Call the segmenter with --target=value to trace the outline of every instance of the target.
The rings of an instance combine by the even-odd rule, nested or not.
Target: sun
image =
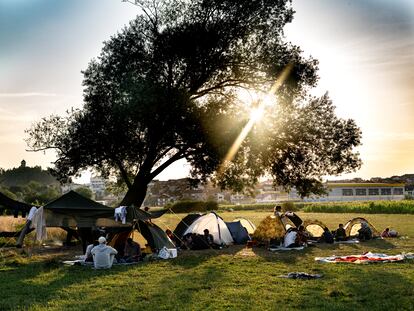
[[[237,93],[237,98],[242,105],[244,105],[249,114],[249,119],[254,123],[260,122],[264,115],[266,108],[276,104],[276,96],[274,95],[256,91],[254,90],[241,89]]]

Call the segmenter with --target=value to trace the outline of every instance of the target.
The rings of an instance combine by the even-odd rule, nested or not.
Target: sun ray
[[[251,111],[249,120],[240,133],[230,148],[223,160],[218,172],[219,176],[223,173],[227,164],[232,161],[239,149],[244,140],[247,136],[256,122],[260,121],[264,114],[266,105],[269,105],[271,98],[276,92],[287,78],[291,71],[293,66],[292,64],[288,64],[284,69],[279,77],[275,82],[266,96],[263,98],[256,99],[254,103],[254,107]]]

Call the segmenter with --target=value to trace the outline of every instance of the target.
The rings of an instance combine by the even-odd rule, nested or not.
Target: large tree
[[[289,0],[195,0],[191,1],[143,0],[138,2],[141,14],[126,27],[106,42],[99,57],[91,61],[84,73],[84,105],[82,109],[70,111],[66,117],[51,116],[33,125],[29,131],[28,145],[33,150],[56,149],[57,155],[54,171],[61,180],[74,175],[86,168],[93,168],[106,176],[115,175],[125,183],[128,190],[122,204],[141,205],[145,197],[148,183],[175,161],[185,159],[190,163],[192,176],[201,179],[210,178],[222,187],[242,191],[250,189],[263,174],[272,176],[276,184],[288,187],[295,186],[302,195],[321,192],[321,177],[351,171],[360,166],[359,155],[352,150],[360,143],[360,131],[352,120],[343,120],[336,117],[333,106],[327,95],[317,98],[309,97],[308,92],[317,82],[317,60],[304,58],[299,47],[285,41],[283,27],[293,19],[293,11]],[[251,90],[257,93],[275,93],[272,103],[259,99],[249,105],[241,101],[241,90]],[[250,112],[259,108],[264,114],[262,119]]]

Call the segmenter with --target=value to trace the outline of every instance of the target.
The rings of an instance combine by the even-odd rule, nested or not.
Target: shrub
[[[387,201],[353,202],[346,202],[324,203],[314,203],[306,204],[303,210],[304,212],[327,213],[354,213],[377,214],[414,214],[414,201],[402,200],[404,201]]]

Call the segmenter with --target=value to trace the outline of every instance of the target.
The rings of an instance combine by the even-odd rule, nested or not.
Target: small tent
[[[190,233],[194,233],[202,235],[204,234],[204,230],[207,229],[209,230],[209,233],[213,235],[214,243],[219,244],[232,244],[234,241],[230,232],[226,224],[221,217],[213,212],[205,214],[197,218],[186,230],[183,235]]]
[[[283,238],[286,232],[286,228],[280,217],[278,217],[271,215],[273,216],[268,216],[264,219],[261,222],[255,231],[253,237],[253,239],[259,242],[268,242],[273,239],[279,239]]]
[[[228,222],[226,222],[227,227],[229,230],[235,243],[238,244],[245,244],[250,238],[247,229],[243,226],[239,220],[238,221]]]
[[[253,235],[254,231],[256,230],[256,226],[249,220],[248,219],[239,217],[239,218],[234,219],[233,222],[238,221],[240,221],[241,225],[246,229],[249,235]]]
[[[362,222],[368,223],[367,224],[370,228],[374,237],[379,237],[380,233],[369,221],[364,218],[360,217],[356,217],[348,221],[344,226],[344,228],[348,237],[353,237],[358,235],[358,231],[361,227]]]
[[[129,237],[131,237],[143,247],[147,244],[153,249],[151,250],[158,251],[164,247],[171,249],[176,247],[173,243],[162,229],[153,223],[138,220],[132,227],[124,228],[113,228],[108,230],[113,232],[113,233],[110,239],[110,245],[117,249],[120,254],[122,255],[126,240]]]
[[[190,227],[193,222],[197,219],[203,215],[199,213],[195,213],[193,214],[189,214],[182,219],[178,224],[174,230],[173,232],[174,236],[179,238],[180,240],[184,236],[184,232],[186,231],[188,227]]]
[[[316,238],[317,238],[321,237],[324,231],[324,228],[327,227],[324,223],[318,220],[305,220],[303,223],[303,225],[305,229],[305,231],[309,233],[311,237]]]

